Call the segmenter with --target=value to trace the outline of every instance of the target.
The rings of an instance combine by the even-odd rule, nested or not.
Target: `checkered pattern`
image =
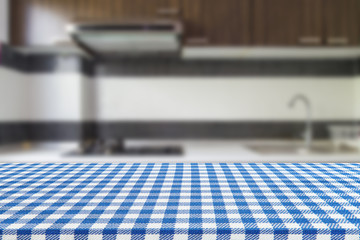
[[[360,164],[193,164],[77,164],[0,164],[0,235],[2,240],[49,240],[96,240],[100,239],[119,240],[181,240],[185,239],[254,240],[298,240],[302,239],[311,240],[358,240],[360,232]]]

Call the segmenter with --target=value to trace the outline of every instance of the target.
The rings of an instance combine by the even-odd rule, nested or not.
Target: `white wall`
[[[9,121],[21,121],[28,118],[29,114],[30,102],[30,82],[26,75],[19,73],[15,71],[0,67],[0,121],[4,122]]]
[[[82,121],[82,103],[81,99],[83,80],[83,76],[78,73],[58,73],[56,74],[32,74],[29,76],[30,88],[30,101],[31,105],[29,112],[28,120],[33,121]]]
[[[293,109],[288,109],[288,103],[291,97],[298,93],[306,94],[312,101],[315,120],[346,120],[360,118],[360,78],[281,78],[213,78],[209,79],[193,78],[129,78],[103,77],[96,79],[89,79],[79,74],[73,73],[41,74],[21,74],[0,67],[0,121],[74,121],[98,119],[105,121],[156,121],[198,120],[219,121],[278,120],[301,120],[305,117],[304,107],[300,105]]]
[[[9,21],[8,18],[9,14],[8,5],[8,0],[0,0],[0,42],[8,42],[8,25]]]
[[[62,14],[58,14],[54,9],[48,6],[44,6],[44,4],[33,4],[27,13],[32,20],[33,24],[29,25],[26,30],[28,39],[27,40],[30,45],[51,45],[60,42],[69,41],[68,33],[66,35],[66,25],[69,23],[65,16],[62,16]]]
[[[280,78],[212,78],[208,79],[196,78],[157,78],[147,79],[104,77],[98,80],[98,101],[99,109],[98,116],[100,120],[204,120],[234,121],[249,120],[301,120],[305,117],[304,107],[300,105],[293,109],[289,109],[288,102],[296,93],[302,93],[308,96],[312,101],[315,120],[346,120],[353,119],[355,106],[354,79],[338,78],[292,78],[288,77]]]
[[[0,67],[0,122],[19,121],[81,121],[83,117],[81,96],[84,77],[80,74],[28,74],[24,74]]]
[[[355,97],[355,115],[357,120],[360,120],[360,77],[357,77],[355,81],[355,85],[354,89],[355,89],[354,93]]]

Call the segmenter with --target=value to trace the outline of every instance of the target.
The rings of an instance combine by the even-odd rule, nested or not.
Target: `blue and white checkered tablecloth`
[[[154,240],[161,239],[168,240],[199,239],[240,240],[244,239],[259,240],[296,240],[300,239],[317,240],[337,239],[342,240],[359,240],[360,228],[360,164],[122,164],[0,164],[0,235],[2,240],[20,239],[25,240],[86,240],[108,239],[115,240]]]

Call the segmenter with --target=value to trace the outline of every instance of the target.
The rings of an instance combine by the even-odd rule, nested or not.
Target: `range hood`
[[[181,49],[182,24],[177,21],[125,21],[127,22],[111,23],[83,23],[73,24],[68,27],[68,31],[73,41],[82,49],[93,56],[97,57],[112,58],[110,57],[147,56],[179,56]]]

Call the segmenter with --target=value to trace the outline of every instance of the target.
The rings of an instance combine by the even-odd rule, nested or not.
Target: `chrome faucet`
[[[289,108],[293,108],[298,101],[302,101],[304,104],[306,108],[306,121],[304,135],[305,147],[305,151],[309,152],[311,149],[313,137],[312,110],[311,102],[310,102],[309,98],[302,94],[298,94],[292,98],[289,104]]]

